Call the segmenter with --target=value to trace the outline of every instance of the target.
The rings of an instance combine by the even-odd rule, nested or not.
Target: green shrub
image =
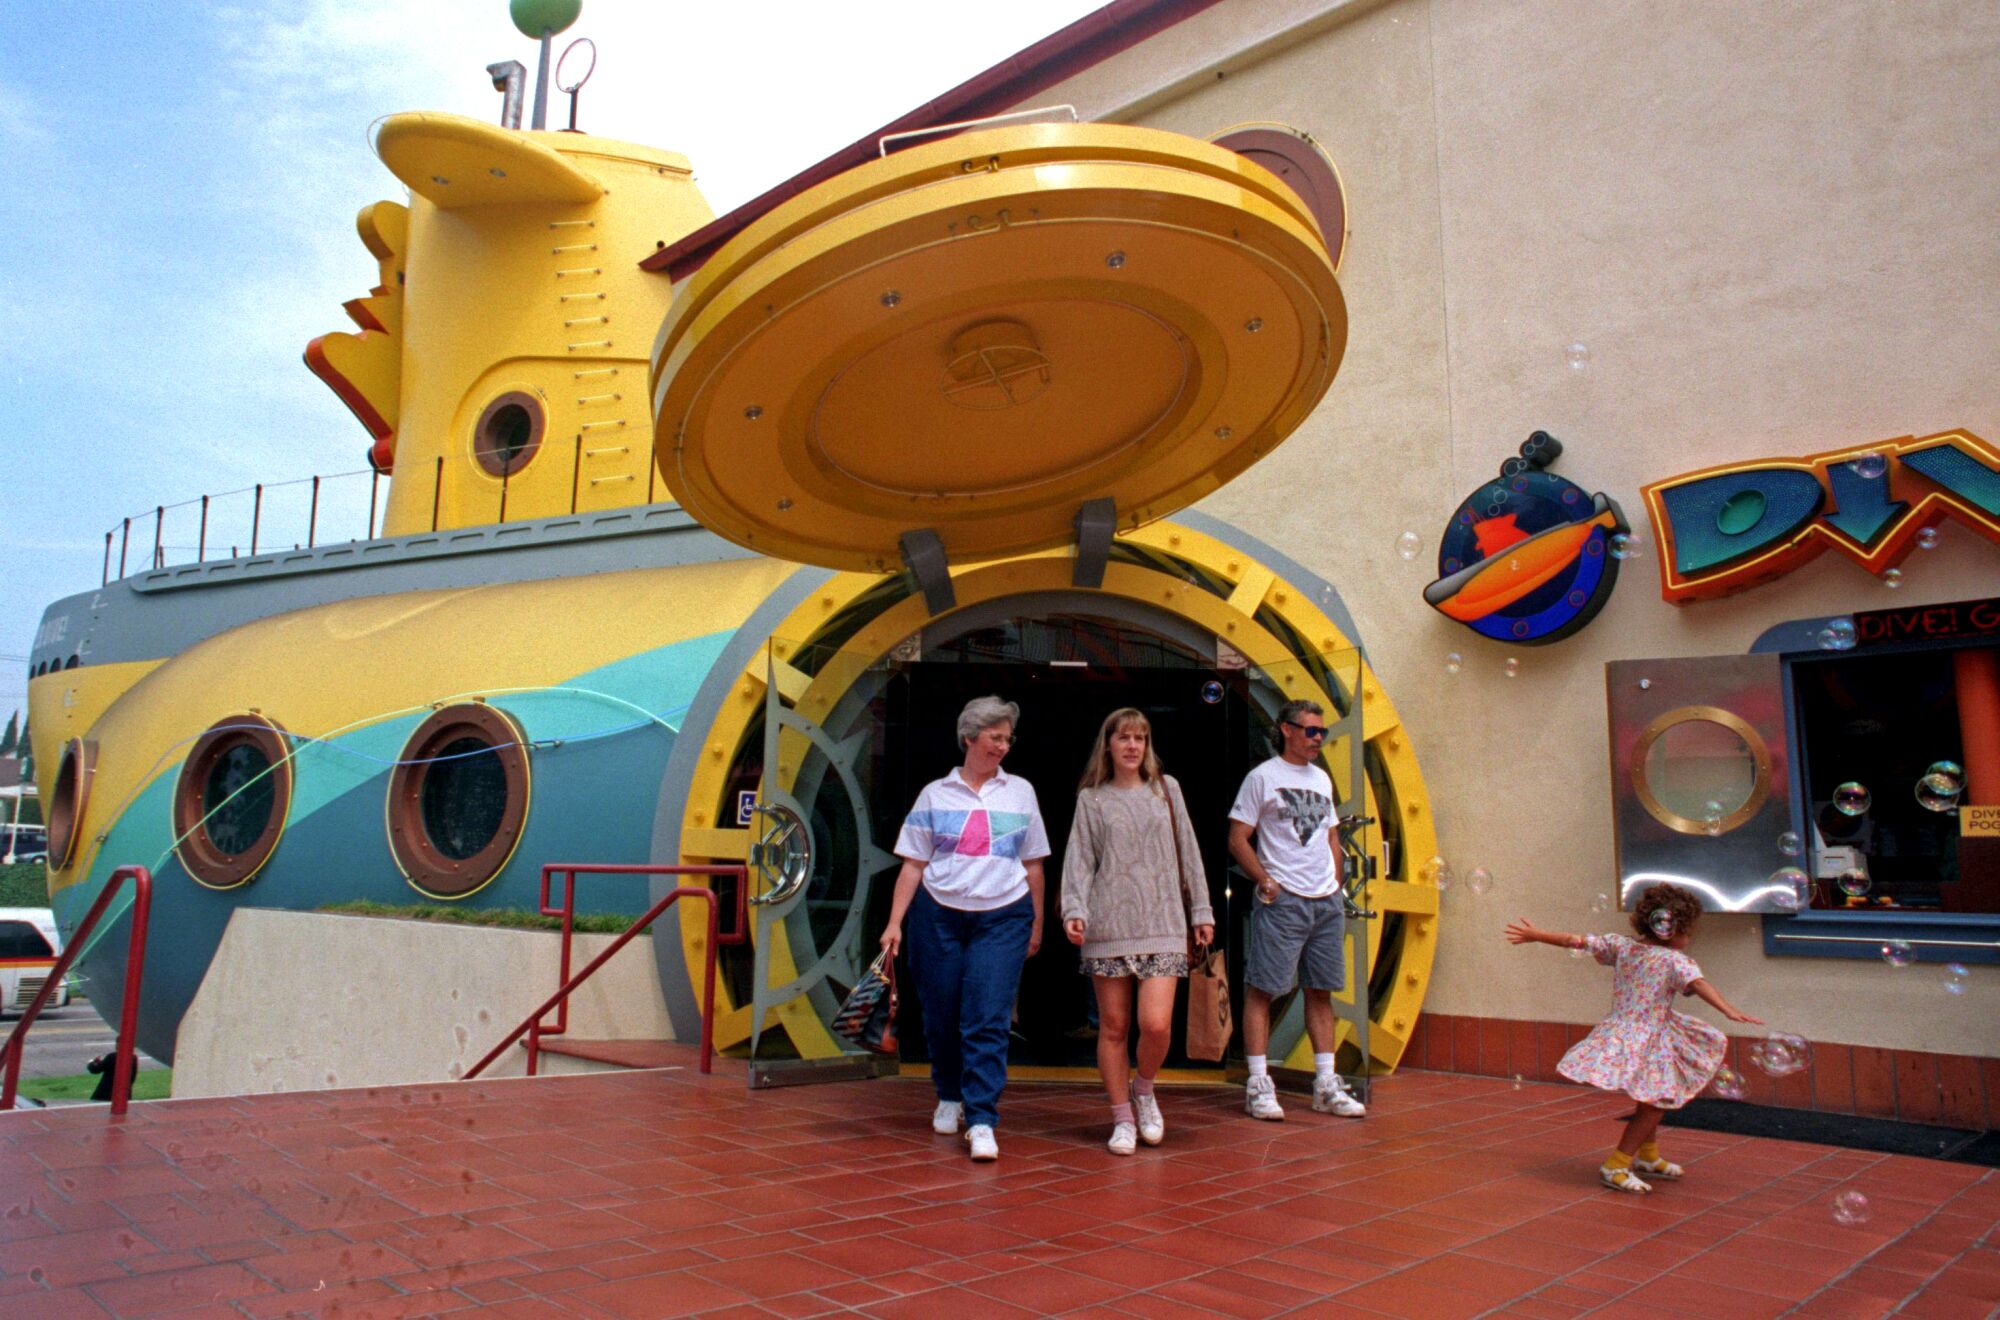
[[[98,1076],[87,1073],[68,1077],[22,1079],[18,1087],[20,1096],[47,1101],[88,1101],[99,1082]],[[170,1098],[171,1069],[141,1069],[134,1074],[131,1095],[132,1100],[152,1100]]]
[[[0,865],[0,907],[27,907],[42,908],[50,906],[46,868],[40,862]]]
[[[317,907],[318,912],[393,918],[501,928],[559,931],[562,919],[523,909],[493,908],[470,908],[440,904],[391,904],[362,899]],[[573,919],[573,930],[591,933],[622,933],[637,916],[578,914]]]

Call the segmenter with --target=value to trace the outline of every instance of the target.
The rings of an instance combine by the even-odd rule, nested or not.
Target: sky
[[[395,111],[435,108],[497,122],[500,102],[484,66],[513,58],[534,71],[536,46],[512,28],[505,0],[283,0],[233,7],[74,0],[40,8],[34,29],[17,22],[0,51],[0,148],[10,165],[0,189],[0,392],[7,424],[0,440],[0,716],[25,705],[27,655],[45,606],[101,582],[106,531],[133,517],[131,569],[151,557],[154,508],[213,494],[211,542],[247,539],[251,485],[364,470],[365,432],[300,360],[312,337],[350,327],[340,304],[367,291],[376,273],[352,226],[365,203],[406,196],[367,146],[371,122]],[[554,43],[591,37],[599,57],[578,104],[584,131],[683,152],[718,215],[1096,8],[1103,0],[1016,0],[1004,5],[946,6],[931,0],[763,0],[730,4],[587,0],[580,20]],[[321,537],[362,534],[369,479],[354,474],[324,484]],[[267,494],[264,533],[302,539],[310,487],[299,483]],[[199,511],[191,505],[168,514],[163,539],[173,559],[191,558]],[[551,126],[566,123],[567,99],[551,92]]]

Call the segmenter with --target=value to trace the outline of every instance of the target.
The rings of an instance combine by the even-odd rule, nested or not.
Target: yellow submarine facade
[[[1280,445],[1334,383],[1348,333],[1336,270],[1344,233],[1325,233],[1308,200],[1250,156],[1175,132],[1097,124],[1029,123],[926,137],[799,193],[738,230],[691,274],[647,263],[713,219],[680,155],[577,133],[523,131],[433,112],[382,122],[375,151],[410,195],[367,207],[357,221],[374,286],[305,357],[366,428],[388,491],[380,536],[363,541],[145,569],[50,606],[32,660],[31,717],[52,825],[50,893],[71,928],[118,866],[151,866],[158,886],[138,1040],[163,1060],[234,911],[364,900],[534,908],[545,863],[747,863],[750,941],[723,951],[717,1044],[810,1063],[851,1057],[827,1022],[870,955],[888,896],[894,829],[918,786],[956,762],[950,719],[966,696],[996,690],[1024,706],[1015,768],[1037,783],[1056,843],[1067,834],[1068,786],[1105,711],[1141,705],[1197,814],[1227,948],[1248,917],[1222,848],[1227,804],[1283,700],[1317,698],[1338,730],[1326,753],[1361,857],[1342,1028],[1344,1071],[1392,1069],[1416,1023],[1435,946],[1434,827],[1416,759],[1335,590],[1256,536],[1188,508]],[[1017,1062],[1068,1063],[1084,1001],[1066,945],[1050,939],[1025,978]],[[698,1031],[705,924],[686,904],[680,927],[653,940],[668,1014],[682,1040]],[[95,1004],[117,1002],[123,917],[84,956]],[[638,912],[651,900],[639,887],[582,887],[579,911]],[[1278,1032],[1280,1051],[1307,1051],[1296,1004]]]

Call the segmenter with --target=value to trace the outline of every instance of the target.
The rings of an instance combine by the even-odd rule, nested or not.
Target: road
[[[115,1033],[87,1002],[75,1001],[63,1008],[44,1008],[26,1037],[22,1074],[23,1078],[74,1076],[85,1072],[88,1061],[115,1048]],[[19,1023],[18,1013],[0,1017],[0,1041]],[[164,1066],[140,1052],[137,1062],[140,1069]]]

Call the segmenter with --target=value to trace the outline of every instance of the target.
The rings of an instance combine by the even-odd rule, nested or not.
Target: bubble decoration
[[[1636,559],[1642,557],[1642,545],[1638,539],[1627,533],[1617,533],[1609,539],[1608,547],[1612,558],[1619,560]]]
[[[1791,831],[1785,831],[1778,836],[1777,846],[1781,854],[1788,857],[1794,857],[1799,856],[1802,850],[1802,840],[1798,833]]]
[[[1590,366],[1591,353],[1587,345],[1580,341],[1573,341],[1565,347],[1565,362],[1569,369],[1576,372],[1582,372]]]
[[[1466,887],[1475,897],[1487,893],[1493,885],[1493,877],[1490,871],[1482,866],[1473,868],[1467,875]]]
[[[1896,567],[1889,567],[1880,574],[1881,583],[1888,589],[1899,589],[1903,582],[1903,574],[1901,569]]]
[[[1811,1063],[1811,1051],[1809,1042],[1801,1036],[1784,1032],[1772,1032],[1767,1037],[1752,1044],[1749,1051],[1751,1061],[1762,1071],[1775,1078],[1789,1076],[1805,1070]]]
[[[1851,817],[1859,817],[1867,814],[1872,802],[1872,795],[1865,786],[1855,781],[1846,781],[1837,786],[1833,794],[1832,805],[1842,814]]]
[[[1516,677],[1520,670],[1520,663],[1517,658],[1510,656],[1505,659],[1502,667],[1504,675],[1510,679]]]
[[[1936,549],[1940,542],[1940,535],[1937,529],[1932,527],[1925,527],[1918,530],[1914,539],[1916,547],[1921,550],[1927,551]]]
[[[1711,1088],[1716,1096],[1723,1099],[1741,1101],[1744,1097],[1747,1090],[1743,1078],[1732,1068],[1725,1066],[1718,1068],[1711,1082]]]
[[[1819,649],[1833,651],[1844,651],[1853,649],[1857,639],[1856,627],[1850,618],[1833,619],[1822,627],[1817,636]]]
[[[1463,659],[1460,653],[1453,651],[1447,653],[1444,659],[1444,667],[1447,674],[1455,675],[1461,671],[1463,664]]]
[[[1856,475],[1868,480],[1880,479],[1887,472],[1887,458],[1879,452],[1869,451],[1852,460],[1851,466]]]
[[[1916,960],[1914,947],[1906,940],[1888,940],[1881,946],[1881,956],[1884,962],[1895,967],[1907,967]]]
[[[1406,530],[1400,534],[1396,541],[1396,549],[1400,558],[1407,562],[1416,560],[1422,549],[1422,538],[1414,531]]]
[[[1942,987],[1947,995],[1958,996],[1964,995],[1969,987],[1969,972],[1966,966],[1960,963],[1950,963],[1945,966],[1942,983]]]
[[[1872,1216],[1872,1208],[1867,1197],[1862,1192],[1850,1190],[1841,1192],[1832,1199],[1832,1217],[1837,1224],[1850,1227],[1866,1223]]]

